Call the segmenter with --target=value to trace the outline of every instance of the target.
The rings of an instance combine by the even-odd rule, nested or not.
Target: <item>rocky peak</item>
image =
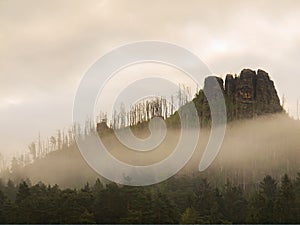
[[[224,82],[222,78],[214,76],[210,76],[206,78],[204,84],[204,89],[203,89],[204,91],[209,90],[217,90],[214,92],[215,91],[211,91],[212,94],[216,93],[218,88],[219,88],[220,86],[224,93]],[[216,81],[217,79],[217,83]]]
[[[216,78],[219,84],[223,91],[226,100],[228,119],[230,120],[242,118],[251,118],[260,115],[268,113],[277,113],[283,110],[273,82],[270,78],[267,72],[260,69],[257,72],[253,70],[249,69],[243,69],[238,77],[231,74],[226,75],[225,82],[219,77],[209,77],[205,79],[204,89],[212,89],[216,88],[211,84],[217,84],[214,82],[212,82],[212,78]],[[201,111],[199,115],[206,117],[205,120],[209,119],[209,109],[208,102],[204,96],[202,103],[199,102],[198,104],[202,104]]]

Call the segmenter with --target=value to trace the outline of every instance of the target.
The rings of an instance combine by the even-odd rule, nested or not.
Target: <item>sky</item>
[[[112,49],[130,42],[146,40],[158,40],[172,43],[185,47],[197,55],[209,68],[213,73],[223,77],[228,73],[239,73],[243,68],[262,69],[268,72],[274,81],[280,97],[285,96],[285,107],[291,116],[296,116],[297,100],[300,96],[298,87],[300,79],[299,75],[300,47],[300,1],[214,1],[138,0],[110,0],[88,1],[44,0],[40,1],[26,0],[0,0],[0,154],[9,157],[27,150],[27,145],[36,139],[39,132],[43,138],[55,135],[58,129],[67,128],[72,122],[72,107],[77,88],[83,75],[97,59]],[[178,82],[185,82],[180,80],[181,75],[176,75]],[[134,71],[140,74],[143,69]]]

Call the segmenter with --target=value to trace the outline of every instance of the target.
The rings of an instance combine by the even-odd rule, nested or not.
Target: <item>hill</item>
[[[269,174],[277,178],[286,172],[292,175],[300,171],[299,163],[300,155],[299,147],[300,123],[288,117],[283,111],[273,82],[265,71],[260,70],[256,71],[246,69],[241,72],[240,76],[226,75],[225,84],[221,77],[217,79],[225,97],[229,123],[227,127],[226,134],[220,153],[209,169],[199,175],[209,177],[216,184],[223,185],[228,177],[234,184],[242,184],[246,186],[255,186],[264,175]],[[34,182],[41,181],[52,184],[58,184],[64,187],[79,187],[88,181],[92,182],[99,176],[89,167],[82,157],[75,143],[48,154],[43,158],[36,159],[33,163],[7,174],[2,174],[2,178],[6,179],[10,178],[17,181],[28,177]],[[180,134],[178,112],[166,119],[168,130],[167,136],[161,145],[152,151],[140,153],[128,149],[118,141],[111,128],[102,123],[98,125],[100,136],[110,153],[120,160],[136,165],[146,165],[160,161],[169,155],[176,145]],[[178,174],[198,175],[198,164],[209,137],[210,127],[204,125],[210,122],[209,106],[202,89],[200,90],[193,99],[198,111],[202,126],[200,139],[196,150],[190,162]],[[131,128],[136,135],[142,137],[149,136],[148,121]],[[204,89],[209,87],[211,76],[205,80]]]

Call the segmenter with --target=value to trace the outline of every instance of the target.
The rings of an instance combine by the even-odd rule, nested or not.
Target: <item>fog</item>
[[[236,121],[228,123],[223,144],[217,157],[208,169],[203,172],[198,172],[198,166],[209,137],[210,132],[210,128],[202,128],[198,145],[191,159],[187,164],[177,175],[198,175],[209,178],[214,184],[224,183],[228,178],[234,183],[246,185],[256,183],[264,176],[268,174],[278,177],[284,173],[288,173],[292,176],[300,171],[300,122],[290,118],[286,115],[282,114],[263,116],[249,120]],[[63,187],[75,187],[80,186],[87,182],[94,182],[99,175],[89,167],[82,157],[77,147],[74,146],[69,148],[53,152],[48,155],[44,159],[40,159],[22,169],[15,179],[30,178],[32,182],[42,181],[51,184],[56,183]],[[169,128],[165,139],[160,146],[153,150],[148,152],[138,152],[130,150],[120,143],[114,134],[104,134],[101,139],[106,147],[113,156],[122,161],[134,165],[150,165],[166,158],[173,150],[177,144],[180,133],[180,129]],[[148,128],[134,128],[132,133],[141,138],[146,138],[149,134]]]

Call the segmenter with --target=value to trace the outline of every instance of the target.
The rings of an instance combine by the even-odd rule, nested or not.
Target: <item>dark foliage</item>
[[[295,179],[291,179],[288,175],[284,175],[279,183],[270,176],[265,177],[256,191],[244,189],[239,186],[234,186],[228,180],[225,186],[219,189],[210,185],[208,180],[197,177],[177,177],[156,185],[145,187],[138,187],[120,186],[114,183],[110,183],[104,186],[99,179],[91,187],[88,183],[81,189],[60,189],[57,185],[49,186],[39,183],[32,186],[29,181],[24,181],[17,185],[10,181],[5,185],[0,181],[0,223],[7,223],[125,223],[131,224],[138,223],[265,223],[299,223],[300,207],[300,173]]]

